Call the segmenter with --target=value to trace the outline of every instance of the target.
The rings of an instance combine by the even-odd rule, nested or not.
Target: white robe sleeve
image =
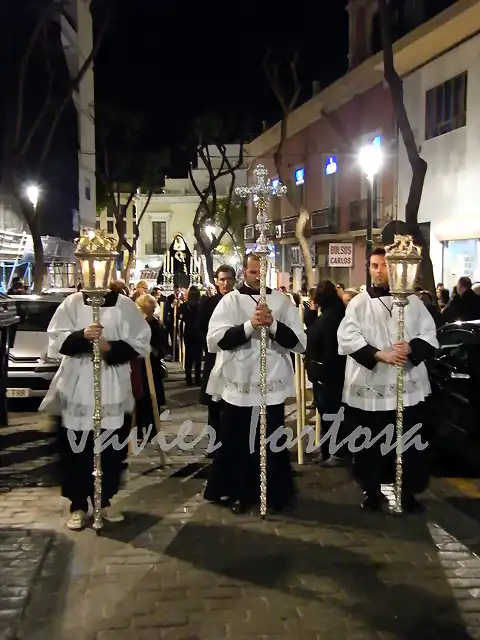
[[[133,301],[125,296],[120,295],[117,302],[120,306],[121,316],[121,324],[120,339],[130,345],[139,355],[139,357],[146,357],[150,352],[151,329],[136,305]]]
[[[76,293],[69,296],[59,305],[51,320],[47,329],[48,341],[49,339],[47,354],[48,357],[54,359],[60,359],[63,357],[60,351],[67,337],[79,329],[75,324],[75,309],[79,303],[83,304],[83,293]]]
[[[347,356],[353,354],[368,345],[367,341],[362,333],[360,320],[365,299],[364,295],[360,294],[352,299],[346,308],[345,316],[339,326],[337,334],[338,344],[338,353],[342,356]]]
[[[306,348],[306,334],[298,308],[286,298],[285,303],[282,308],[282,316],[280,321],[282,322],[294,332],[298,339],[297,344],[290,351],[300,354],[304,353]]]
[[[210,353],[219,353],[223,350],[217,345],[225,335],[227,330],[237,326],[236,299],[239,294],[235,291],[223,296],[214,311],[209,322],[207,336],[207,348]]]

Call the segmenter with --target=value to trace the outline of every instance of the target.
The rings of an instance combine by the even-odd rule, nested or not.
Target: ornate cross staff
[[[254,171],[255,182],[250,186],[242,186],[235,189],[236,194],[243,198],[247,198],[252,194],[254,207],[258,210],[256,228],[260,234],[257,240],[256,247],[253,253],[260,258],[260,304],[266,304],[266,292],[267,258],[269,252],[266,232],[269,226],[267,212],[271,195],[280,196],[284,195],[287,191],[286,187],[277,182],[274,186],[268,178],[268,173],[264,165],[258,165]],[[267,515],[267,413],[266,390],[267,386],[266,353],[268,334],[268,327],[262,327],[260,345],[260,392],[261,396],[260,413],[260,512],[263,519]]]

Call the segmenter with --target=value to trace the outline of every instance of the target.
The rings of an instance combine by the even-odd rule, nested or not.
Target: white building
[[[480,36],[468,37],[470,32],[480,32],[480,2],[470,2],[462,24],[457,20],[455,28],[456,45],[452,47],[445,44],[445,51],[403,79],[405,104],[421,155],[429,164],[418,218],[426,235],[430,237],[430,249],[436,282],[443,282],[450,290],[460,276],[467,275],[475,281],[480,280],[480,112],[478,108],[480,97]],[[403,143],[399,142],[398,193],[399,212],[404,212],[410,186],[411,172]]]
[[[139,277],[140,272],[145,268],[158,269],[162,266],[165,252],[169,247],[175,235],[180,233],[184,238],[188,247],[192,252],[196,241],[194,235],[193,222],[200,200],[189,178],[175,179],[165,178],[164,193],[154,195],[151,200],[139,225],[139,237],[136,262],[135,277]],[[200,191],[208,186],[209,180],[208,169],[199,157],[197,168],[192,171],[195,182]],[[217,197],[226,197],[231,183],[231,176],[228,174],[216,180]],[[217,148],[213,145],[209,150],[212,168],[217,169],[221,167],[222,157]],[[238,161],[239,145],[226,145],[226,156],[234,166]],[[236,171],[235,177],[237,185],[245,184],[247,179],[247,157],[242,168]],[[142,212],[146,199],[146,194],[142,194],[136,197],[135,205],[137,217]]]
[[[94,74],[93,65],[90,65],[80,83],[79,88],[73,95],[78,117],[79,159],[79,214],[73,225],[74,230],[79,230],[80,226],[95,227],[96,211],[95,153],[94,96]],[[62,42],[71,77],[76,77],[93,48],[93,36],[92,19],[90,11],[90,0],[67,0],[62,4],[61,27],[61,34]]]

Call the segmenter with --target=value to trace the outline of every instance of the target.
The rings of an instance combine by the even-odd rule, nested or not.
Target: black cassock
[[[243,508],[260,503],[260,466],[259,407],[240,407],[221,400],[220,419],[220,440],[222,444],[215,452],[210,475],[204,494],[205,499],[212,502],[219,502],[225,498],[230,502],[239,503]],[[280,510],[290,505],[294,499],[295,488],[289,450],[283,446],[286,436],[275,440],[277,451],[273,451],[267,444],[267,502],[269,507],[275,510]],[[227,350],[235,349],[248,341],[244,333],[243,324],[228,330],[218,344],[220,348]],[[285,404],[280,404],[267,406],[267,437],[285,424],[284,415]],[[292,349],[298,344],[298,338],[292,329],[279,321],[274,340],[285,349]],[[245,295],[259,295],[243,284],[238,290]],[[251,443],[252,423],[256,426],[256,438]]]

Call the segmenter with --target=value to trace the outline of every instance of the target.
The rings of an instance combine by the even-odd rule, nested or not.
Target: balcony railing
[[[144,246],[146,255],[157,256],[163,255],[167,250],[167,244],[159,243],[149,243]]]
[[[349,211],[350,229],[352,231],[364,229],[367,227],[367,214],[368,202],[367,198],[362,200],[356,201],[350,203]],[[373,210],[372,215],[373,228],[383,228],[384,225],[392,219],[392,207],[383,205],[381,199],[373,200],[372,206]]]
[[[312,212],[310,218],[310,227],[313,234],[322,233],[334,233],[338,230],[339,208],[328,207],[323,209]]]

